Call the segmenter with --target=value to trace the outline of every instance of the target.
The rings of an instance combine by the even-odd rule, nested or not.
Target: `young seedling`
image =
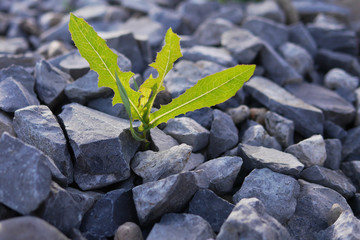
[[[173,33],[171,27],[167,32],[165,38],[165,43],[160,52],[157,53],[156,60],[149,65],[158,71],[158,77],[150,76],[136,91],[131,88],[129,83],[135,73],[121,71],[117,63],[118,56],[106,45],[106,43],[86,21],[71,14],[70,17],[69,29],[73,40],[80,53],[89,63],[91,69],[97,72],[99,76],[98,87],[109,87],[114,90],[113,105],[120,103],[124,104],[126,110],[129,116],[131,134],[137,140],[147,142],[148,133],[150,129],[179,115],[205,107],[210,107],[225,101],[234,95],[253,74],[255,69],[255,65],[238,65],[206,77],[200,80],[191,88],[168,104],[161,106],[159,110],[151,112],[156,97],[159,92],[165,90],[164,83],[164,79],[167,73],[173,68],[174,62],[182,56],[180,45],[180,39],[177,34]],[[141,123],[137,130],[133,129],[133,120],[139,120]]]

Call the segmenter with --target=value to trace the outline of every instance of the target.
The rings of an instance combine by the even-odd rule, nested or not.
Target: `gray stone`
[[[160,222],[155,224],[147,238],[147,240],[165,240],[188,239],[200,240],[203,239],[211,239],[214,235],[213,231],[210,226],[208,222],[201,217],[196,215],[190,214],[184,214],[168,213],[162,217]]]
[[[324,80],[324,85],[328,88],[332,89],[336,89],[343,88],[348,90],[353,91],[358,87],[359,83],[359,78],[351,75],[339,68],[336,68],[332,69],[325,75]]]
[[[159,152],[154,152],[150,150],[143,152],[137,152],[131,162],[131,169],[139,176],[143,179],[143,183],[154,181],[167,177],[174,174],[180,173],[183,169],[190,156],[192,150],[191,146],[184,144],[180,144],[182,145],[175,146],[167,150]]]
[[[208,150],[208,155],[209,159],[211,159],[219,156],[226,151],[234,147],[238,143],[239,139],[238,135],[238,131],[234,123],[229,115],[217,109],[213,111],[213,120],[211,126],[209,141]]]
[[[311,24],[307,26],[310,33],[313,37],[316,42],[318,47],[335,51],[340,52],[347,53],[356,56],[358,51],[357,39],[355,31],[346,30],[340,29],[334,29],[330,26],[322,26]]]
[[[207,171],[201,170],[195,170],[191,172],[194,175],[195,179],[196,186],[200,189],[208,189],[210,185],[210,180],[206,172]]]
[[[76,102],[82,104],[87,104],[90,100],[103,97],[107,97],[113,95],[113,91],[109,88],[105,87],[98,88],[98,75],[95,71],[91,70],[83,76],[78,79],[74,82],[66,85],[64,91],[67,98],[72,102]]]
[[[35,95],[34,89],[35,85],[35,79],[29,72],[26,68],[20,65],[14,65],[12,64],[11,66],[1,69],[0,74],[0,82],[5,79],[9,77],[13,77],[15,79],[20,83],[33,95]],[[28,67],[34,67],[32,66],[25,66]],[[18,64],[20,63],[15,63]]]
[[[316,16],[312,23],[309,24],[308,27],[316,27],[323,28],[326,30],[345,30],[346,28],[346,26],[342,20],[338,19],[335,17],[321,13]]]
[[[262,17],[281,23],[285,23],[285,14],[275,1],[264,1],[266,2],[255,3],[251,3],[247,6],[246,11],[247,15],[250,16],[255,16]]]
[[[166,29],[173,28],[171,29],[175,32],[179,32],[182,23],[181,16],[176,10],[163,7],[159,7],[155,6],[150,8],[149,14],[148,14],[151,19],[162,24],[165,28]],[[156,1],[160,1],[162,0],[158,0]]]
[[[343,159],[352,160],[356,160],[360,159],[360,126],[358,127],[356,127],[349,130],[347,136],[346,135],[344,142],[343,140],[342,157]]]
[[[194,111],[186,113],[185,116],[193,119],[197,122],[202,126],[207,129],[209,129],[210,128],[213,116],[213,109],[208,107],[203,108],[199,109],[198,109]]]
[[[22,54],[29,50],[29,45],[27,41],[23,37],[9,38],[2,38],[4,37],[0,38],[0,54]]]
[[[333,4],[327,2],[317,1],[316,2],[312,1],[294,1],[293,4],[295,8],[298,12],[301,18],[311,17],[315,17],[317,14],[321,13],[328,14],[328,15],[346,18],[349,14],[349,9]]]
[[[53,182],[51,186],[49,195],[42,205],[38,213],[40,217],[48,222],[64,233],[68,235],[73,228],[79,228],[83,215],[80,208],[77,203],[67,191],[55,183]]]
[[[360,161],[346,161],[348,162],[343,162],[341,165],[341,169],[346,176],[350,178],[355,185],[358,191],[360,188]]]
[[[159,151],[159,152],[167,150],[175,146],[179,145],[179,144],[174,138],[169,135],[166,134],[161,130],[157,127],[150,130],[150,134],[152,145],[153,150],[155,151]]]
[[[140,227],[136,224],[132,222],[125,222],[124,224],[120,225],[117,229],[115,233],[114,240],[125,240],[129,239],[136,240],[143,240],[142,232],[141,231]]]
[[[345,126],[353,121],[355,114],[355,109],[352,104],[351,104],[334,92],[323,87],[315,84],[311,84],[303,82],[299,84],[290,84],[285,87],[291,93],[305,102],[318,108],[323,112],[325,119],[333,122],[341,126]]]
[[[236,65],[237,61],[233,58],[228,50],[224,48],[211,47],[207,46],[196,45],[190,48],[186,48],[182,50],[183,58],[181,59],[193,61],[194,62],[202,60],[204,60],[216,63],[225,66],[230,67]]]
[[[6,68],[11,66],[12,65],[18,65],[27,68],[33,68],[38,60],[39,58],[39,56],[37,55],[33,55],[29,54],[25,55],[13,55],[3,54],[5,55],[0,55],[0,68]]]
[[[63,97],[63,91],[66,85],[70,83],[72,79],[69,75],[55,68],[50,64],[44,60],[42,60],[36,64],[35,71],[36,81],[35,88],[40,100],[51,107],[56,106],[61,101],[61,97]]]
[[[291,238],[286,228],[281,225],[278,221],[267,213],[265,207],[259,199],[253,198],[243,199],[237,203],[233,210],[225,222],[222,226],[218,235],[216,239],[219,240],[245,239],[274,240],[279,239],[290,240]]]
[[[279,50],[281,54],[284,58],[299,74],[303,76],[313,70],[313,60],[311,55],[302,47],[296,44],[288,42],[285,43],[279,47]]]
[[[189,201],[198,189],[194,174],[190,172],[187,172],[167,177],[167,178],[152,182],[150,182],[137,186],[132,189],[134,202],[136,207],[137,214],[141,225],[147,225],[159,219],[164,214],[172,212],[172,213],[184,210]]]
[[[330,50],[324,49],[320,49],[317,53],[315,57],[315,63],[318,64],[320,71],[321,69],[324,73],[334,68],[340,68],[349,73],[355,76],[356,76],[360,77],[360,65],[358,59],[351,55],[343,53],[335,52]]]
[[[323,167],[317,166],[312,166],[302,171],[301,178],[313,183],[319,184],[326,187],[330,188],[336,191],[342,195],[347,199],[351,197],[355,194],[356,190],[355,186],[352,183],[342,172],[341,170],[331,170]]]
[[[219,197],[213,192],[207,189],[198,190],[189,204],[189,208],[188,213],[198,215],[207,221],[215,232],[219,232],[221,226],[225,221],[233,209],[234,205],[223,199]]]
[[[315,41],[311,35],[306,27],[300,22],[301,23],[294,24],[290,26],[289,27],[289,40],[294,43],[298,45],[303,47],[305,49],[313,56],[316,54],[317,50],[317,46]]]
[[[355,126],[360,126],[360,88],[357,88],[355,92],[356,96],[356,109],[355,124],[354,122]]]
[[[325,139],[325,141],[326,153],[327,157],[324,164],[324,167],[334,170],[338,170],[340,167],[341,162],[342,158],[341,154],[342,150],[342,145],[340,140],[338,139]]]
[[[244,105],[241,105],[235,108],[231,108],[227,110],[227,113],[231,116],[233,121],[235,124],[239,124],[241,123],[250,117],[250,110],[248,106]]]
[[[91,209],[86,213],[81,224],[80,230],[85,234],[83,235],[89,239],[106,239],[106,237],[110,237],[114,236],[116,229],[122,224],[126,222],[133,222],[137,221],[136,212],[134,204],[132,197],[132,192],[128,190],[121,189],[117,189],[107,193],[95,203]]]
[[[122,6],[128,9],[139,12],[147,14],[149,10],[150,9],[152,4],[153,4],[152,1],[142,0],[120,0]]]
[[[252,62],[256,57],[263,46],[263,42],[257,37],[252,34],[252,33],[245,29],[237,28],[239,29],[234,29],[224,32],[221,37],[221,45],[226,48],[239,63],[247,64]]]
[[[261,63],[265,70],[267,75],[275,82],[281,85],[284,85],[290,83],[295,83],[302,82],[303,78],[289,63],[276,52],[274,48],[269,45],[264,43],[264,46],[260,52],[260,59]]]
[[[68,187],[68,188],[65,189],[67,193],[69,193],[73,199],[76,203],[76,204],[80,209],[81,213],[81,217],[93,206],[95,202],[101,198],[104,194],[97,192],[88,191],[84,192],[77,189]]]
[[[41,219],[36,217],[30,216],[23,216],[1,221],[0,223],[2,227],[0,230],[0,239],[5,240],[15,240],[32,239],[36,240],[45,239],[69,240],[66,236],[53,226]]]
[[[251,94],[255,99],[264,105],[270,110],[279,114],[293,121],[295,125],[295,130],[305,137],[309,137],[315,134],[323,134],[323,124],[324,118],[322,111],[304,102],[276,84],[265,78],[259,77],[254,77],[244,85],[245,90]]]
[[[330,121],[325,121],[324,124],[324,133],[327,138],[336,138],[341,140],[342,141],[344,140],[347,135],[347,132],[340,126]]]
[[[322,136],[320,135],[314,135],[311,137],[301,141],[296,144],[294,144],[285,149],[285,152],[289,153],[293,155],[298,158],[300,162],[301,162],[307,167],[309,167],[315,165],[323,166],[327,156],[326,153],[325,142]]]
[[[90,69],[89,64],[80,54],[78,50],[74,50],[70,52],[63,55],[61,55],[52,59],[48,60],[48,63],[59,69],[64,72],[68,73],[73,79],[76,79],[86,74],[89,70]]]
[[[194,153],[202,149],[208,145],[210,132],[203,127],[193,119],[186,117],[182,117],[180,118],[170,119],[167,124],[163,131],[167,134],[171,136],[181,143],[185,143],[192,146]]]
[[[255,124],[246,129],[242,138],[241,143],[250,145],[255,146],[261,146],[274,149],[281,150],[281,146],[277,140],[273,137],[268,134],[262,125],[258,124]]]
[[[94,99],[89,101],[87,105],[88,107],[94,109],[112,116],[128,119],[128,115],[125,108],[123,104],[120,104],[118,103],[114,105],[112,104],[113,100],[113,97],[110,97],[106,98],[100,98]]]
[[[210,181],[210,185],[209,188],[216,193],[221,195],[227,193],[231,191],[237,176],[240,171],[241,167],[242,167],[243,161],[240,157],[234,156],[235,157],[228,156],[230,157],[222,157],[210,160],[198,166],[195,170],[204,170]]]
[[[294,134],[295,126],[293,121],[286,118],[274,112],[268,111],[265,115],[265,126],[267,131],[270,135],[274,136],[276,140],[280,143],[282,147],[286,148],[294,143]]]
[[[252,146],[244,144],[239,144],[238,151],[244,162],[244,167],[249,170],[257,168],[268,168],[275,172],[294,176],[298,176],[305,166],[295,157],[293,155],[269,148]]]
[[[200,165],[200,164],[204,163],[205,159],[205,156],[203,154],[199,153],[192,153],[189,158],[185,165],[185,166],[182,171],[183,172],[190,171],[194,169]]]
[[[241,5],[235,4],[232,4],[228,5],[221,5],[220,9],[217,9],[217,11],[210,14],[211,15],[207,18],[222,18],[227,20],[237,25],[241,25],[244,15],[243,10]]]
[[[198,27],[193,36],[196,42],[201,45],[211,46],[215,46],[220,45],[221,41],[221,37],[223,33],[232,29],[235,28],[235,24],[234,26],[230,21],[220,18],[216,18],[214,19],[210,18],[204,22]]]
[[[327,220],[328,222],[328,215],[330,210],[335,203],[339,204],[344,210],[350,210],[349,206],[345,199],[340,194],[333,190],[319,185],[317,184],[309,183],[303,180],[299,180],[300,188],[300,194],[297,200],[297,204],[295,213],[292,218],[288,222],[288,228],[289,232],[294,239],[304,240],[313,239],[317,239],[317,233],[321,230],[323,230],[328,227]]]
[[[74,180],[82,190],[87,190],[106,186],[119,181],[125,180],[130,177],[130,168],[129,164],[140,143],[133,139],[130,133],[127,129],[129,125],[128,121],[99,112],[75,103],[63,106],[63,111],[59,116],[64,126],[76,159],[74,167]]]
[[[40,204],[44,201],[50,192],[51,176],[51,172],[44,162],[44,155],[40,151],[33,147],[22,142],[6,133],[3,133],[0,139],[0,148],[1,152],[0,159],[0,202],[19,213],[24,214],[28,214],[38,208]]]
[[[283,224],[287,222],[291,218],[295,211],[296,207],[296,199],[298,196],[300,191],[300,187],[297,181],[292,177],[271,171],[267,167],[262,169],[254,169],[245,179],[239,191],[237,191],[233,197],[234,202],[237,203],[242,199],[247,198],[257,198],[264,204],[267,213]]]
[[[73,167],[70,154],[67,147],[67,142],[63,132],[56,118],[47,106],[42,105],[40,106],[29,106],[15,111],[13,123],[14,129],[19,138],[26,143],[34,146],[52,159],[61,173],[65,175],[67,179],[67,183],[73,183]]]
[[[260,17],[248,17],[243,24],[242,27],[248,30],[266,42],[274,48],[276,48],[288,41],[289,36],[288,29],[282,24],[280,24],[268,19]]]
[[[6,113],[0,110],[0,136],[1,136],[3,132],[7,132],[11,135],[15,136],[15,134],[12,123],[12,118]]]

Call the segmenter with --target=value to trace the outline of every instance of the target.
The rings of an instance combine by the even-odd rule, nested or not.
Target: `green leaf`
[[[168,120],[177,116],[177,115],[184,114],[191,111],[205,107],[210,107],[225,101],[236,94],[236,93],[253,74],[255,69],[255,65],[239,65],[208,76],[202,79],[194,86],[168,104],[163,106],[157,111],[151,114],[149,126],[151,128],[156,126],[163,122],[167,122]]]
[[[132,113],[134,118],[141,119],[140,111],[137,108],[138,102],[141,94],[131,89],[129,82],[134,73],[130,72],[122,72],[119,68],[117,62],[118,57],[106,44],[105,40],[98,36],[96,32],[84,19],[76,17],[72,12],[70,15],[69,29],[73,40],[80,53],[90,64],[90,68],[98,73],[99,77],[98,87],[109,87],[113,89],[115,94],[113,100],[113,106],[117,103],[123,103],[117,87],[115,73],[119,76],[121,82],[128,95]]]
[[[182,56],[180,45],[180,39],[177,34],[173,33],[172,29],[170,27],[166,34],[165,39],[165,43],[163,47],[160,52],[158,52],[155,62],[154,62],[149,65],[158,71],[158,77],[154,78],[152,75],[141,85],[139,90],[143,95],[140,101],[140,105],[144,108],[144,114],[143,116],[145,120],[149,115],[155,99],[156,95],[161,91],[165,89],[163,82],[166,75],[173,67],[175,61]]]

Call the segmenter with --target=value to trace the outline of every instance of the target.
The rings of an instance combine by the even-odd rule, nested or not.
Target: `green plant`
[[[149,65],[158,71],[158,76],[155,78],[151,75],[136,91],[131,88],[129,83],[135,73],[121,71],[117,64],[117,56],[106,44],[105,40],[99,37],[93,28],[83,19],[71,14],[70,19],[69,28],[72,38],[80,53],[90,63],[90,68],[98,73],[99,77],[98,87],[111,87],[114,91],[113,104],[119,103],[123,103],[129,116],[130,124],[130,130],[134,138],[140,141],[147,141],[147,136],[150,129],[179,115],[191,111],[205,107],[210,107],[223,102],[235,95],[238,90],[252,75],[255,69],[255,65],[238,65],[206,77],[197,82],[198,83],[168,104],[161,106],[159,110],[151,112],[156,97],[159,92],[165,89],[163,82],[166,75],[172,68],[175,61],[182,56],[180,46],[180,39],[170,28],[167,32],[165,38],[165,43],[161,51],[157,54],[155,62]],[[132,125],[134,120],[140,120],[141,124],[136,131]]]

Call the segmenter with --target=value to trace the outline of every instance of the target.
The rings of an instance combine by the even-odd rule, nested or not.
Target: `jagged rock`
[[[352,91],[356,89],[358,87],[359,83],[359,78],[351,75],[339,68],[335,68],[333,69],[332,69],[328,72],[327,73],[324,78],[324,85],[329,88],[332,89],[338,89],[343,88]]]
[[[350,161],[346,162],[343,162],[341,165],[341,169],[346,176],[350,178],[355,185],[358,190],[360,189],[360,161]]]
[[[243,135],[241,142],[241,143],[250,145],[255,146],[261,146],[269,148],[273,148],[281,151],[281,147],[277,140],[273,137],[268,134],[262,125],[255,123],[255,124],[247,128]]]
[[[220,45],[222,32],[223,33],[236,27],[230,21],[220,18],[216,18],[214,19],[210,18],[204,22],[198,27],[193,36],[196,42],[201,45],[209,46],[213,46]]]
[[[199,109],[198,109],[194,111],[186,113],[185,116],[193,119],[197,122],[202,126],[207,129],[209,129],[210,128],[213,116],[213,109],[208,107],[203,108]]]
[[[315,41],[311,35],[306,27],[300,22],[301,23],[294,24],[290,26],[289,27],[289,40],[292,42],[301,46],[305,49],[313,56],[316,54],[317,50],[317,46]]]
[[[351,129],[347,132],[347,136],[345,138],[343,142],[342,155],[342,159],[352,160],[356,160],[360,159],[360,126]]]
[[[325,2],[321,2],[301,1],[294,1],[293,4],[295,8],[298,12],[301,18],[312,17],[316,16],[317,14],[322,13],[327,14],[332,16],[343,17],[343,18],[349,15],[349,9],[347,9],[343,7],[337,6],[337,5]]]
[[[161,130],[157,127],[150,130],[150,135],[153,147],[152,147],[155,151],[159,151],[159,152],[170,149],[171,148],[175,146],[179,145],[179,144],[174,138],[169,135],[166,134]]]
[[[287,147],[293,144],[294,140],[294,131],[295,129],[294,122],[274,112],[268,111],[265,115],[265,123],[266,129],[269,133],[270,135],[274,136],[276,140],[280,143],[282,147]]]
[[[325,139],[325,141],[326,153],[327,157],[324,164],[324,167],[334,170],[338,170],[340,167],[340,166],[342,159],[341,153],[342,151],[342,145],[340,140],[338,139]]]
[[[325,121],[324,124],[324,135],[328,138],[336,138],[341,140],[342,141],[344,140],[347,135],[347,132],[340,126],[330,121]]]
[[[358,88],[358,90],[357,88],[355,92],[356,96],[356,111],[355,124],[354,122],[355,126],[360,126],[360,88]]]
[[[266,2],[255,3],[251,3],[247,6],[246,11],[249,17],[250,16],[255,16],[262,17],[281,23],[285,23],[285,15],[281,8],[280,8],[276,2],[272,1],[264,1]]]
[[[205,156],[203,154],[199,153],[191,153],[191,154],[185,166],[182,171],[183,172],[189,171],[193,170],[205,161]]]
[[[227,112],[232,118],[232,119],[235,124],[239,124],[248,118],[249,118],[250,114],[250,110],[248,106],[244,105],[240,105],[239,107],[233,108],[228,109]]]
[[[313,70],[314,66],[313,60],[311,55],[305,49],[300,46],[290,42],[286,42],[279,47],[279,50],[281,54],[284,58],[299,74],[303,76],[307,73],[311,72]]]
[[[202,60],[204,60],[216,63],[221,65],[224,66],[230,67],[236,65],[237,61],[233,58],[228,50],[224,48],[219,48],[206,46],[196,45],[190,48],[186,48],[182,50],[183,58],[185,60],[189,60],[194,62]]]
[[[3,132],[8,132],[9,134],[14,136],[15,134],[12,123],[12,119],[9,115],[4,112],[0,110],[0,136],[1,136]]]

